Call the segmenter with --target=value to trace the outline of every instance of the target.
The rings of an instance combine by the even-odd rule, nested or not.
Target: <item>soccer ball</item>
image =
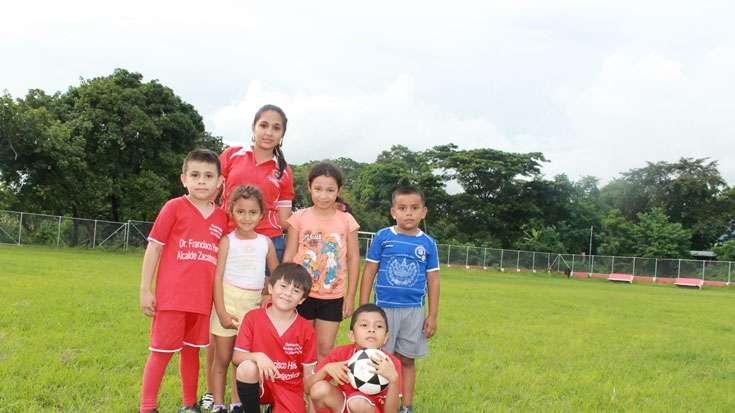
[[[371,355],[378,354],[383,357],[388,357],[378,349],[364,349],[356,351],[348,362],[348,375],[350,383],[354,388],[368,395],[375,395],[385,390],[389,386],[389,381],[384,377],[378,374],[372,372],[374,369],[370,357]]]

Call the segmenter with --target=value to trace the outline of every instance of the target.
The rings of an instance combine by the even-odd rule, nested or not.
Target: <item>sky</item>
[[[125,2],[28,0],[4,6],[0,19],[0,90],[22,99],[29,89],[41,89],[50,94],[80,85],[81,80],[110,76],[117,67],[142,74],[144,82],[157,80],[201,113],[207,130],[229,145],[249,144],[254,113],[267,102],[283,107],[289,119],[283,149],[290,164],[342,157],[372,163],[379,153],[400,144],[416,152],[452,142],[462,150],[488,148],[517,153],[541,152],[548,161],[541,170],[547,180],[564,173],[574,182],[589,175],[598,178],[601,186],[625,172],[659,162],[677,162],[681,157],[714,160],[728,185],[735,184],[735,51],[735,1],[578,1],[534,0],[374,1],[189,1],[130,0]]]

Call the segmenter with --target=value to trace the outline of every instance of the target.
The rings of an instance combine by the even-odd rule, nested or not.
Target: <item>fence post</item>
[[[451,266],[450,261],[451,249],[451,245],[448,245],[447,265],[449,267]]]
[[[62,222],[62,218],[63,217],[59,216],[58,224],[57,237],[57,248],[60,247],[61,226]]]
[[[520,250],[517,251],[516,269],[517,272],[520,271]]]
[[[655,284],[657,277],[657,266],[658,260],[656,257],[654,260],[654,274],[653,281]]]
[[[636,257],[633,257],[633,264],[632,273],[631,275],[635,276],[635,269]]]
[[[22,240],[21,242],[22,236],[22,228],[23,216],[23,212],[21,212],[20,215],[19,225],[18,240],[18,245],[22,245]]]
[[[466,269],[469,269],[469,246],[467,246],[466,253],[466,258],[465,265]]]
[[[486,261],[487,249],[488,248],[483,248],[484,253],[483,256],[483,269],[487,269]]]
[[[501,271],[504,271],[503,261],[504,255],[504,249],[501,249],[500,252],[500,267]]]
[[[610,273],[615,273],[614,267],[615,257],[613,254],[611,261],[611,266]]]
[[[594,271],[594,255],[590,255],[590,271],[588,275],[591,278]]]

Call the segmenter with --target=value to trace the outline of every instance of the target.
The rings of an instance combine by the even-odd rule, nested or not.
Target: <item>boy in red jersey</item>
[[[306,413],[304,397],[304,382],[317,362],[316,351],[316,334],[313,326],[296,312],[296,306],[305,300],[311,288],[311,276],[302,265],[294,263],[283,263],[277,267],[271,275],[268,287],[272,301],[264,307],[248,311],[241,324],[236,341],[232,361],[237,367],[237,390],[245,413],[260,413],[260,404],[273,403],[272,413]]]
[[[157,397],[166,367],[174,352],[180,351],[180,373],[182,384],[183,411],[200,412],[196,403],[199,367],[199,348],[209,345],[209,321],[212,308],[212,292],[219,240],[227,226],[228,215],[211,201],[222,182],[219,159],[216,153],[207,149],[198,149],[190,152],[184,161],[181,181],[189,194],[168,201],[159,212],[148,238],[149,242],[143,260],[140,293],[141,309],[146,316],[153,318],[151,330],[150,354],[144,370],[140,412],[157,412]],[[154,293],[152,287],[154,276],[156,280]]]
[[[398,411],[402,385],[401,364],[395,356],[385,353],[385,357],[372,360],[375,372],[386,378],[390,384],[384,391],[375,395],[367,395],[353,388],[349,383],[347,362],[355,352],[366,348],[379,349],[386,343],[389,337],[387,318],[384,309],[374,304],[363,304],[353,313],[348,333],[348,337],[353,344],[336,347],[321,361],[306,381],[306,388],[317,411],[321,412],[344,413],[386,413]],[[336,386],[331,382],[336,381]]]

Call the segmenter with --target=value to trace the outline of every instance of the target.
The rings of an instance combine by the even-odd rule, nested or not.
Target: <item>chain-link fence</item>
[[[544,272],[552,271],[572,275],[595,276],[605,276],[612,273],[629,274],[639,277],[654,279],[698,278],[708,282],[730,284],[732,274],[732,262],[676,259],[661,259],[574,254],[561,254],[438,244],[440,263],[448,266],[519,271]],[[0,244],[33,245],[47,245],[61,247],[103,248],[112,250],[143,249],[147,243],[147,237],[154,223],[141,221],[113,222],[7,211],[0,210]],[[365,256],[372,240],[373,233],[360,231],[358,235],[361,256]]]

